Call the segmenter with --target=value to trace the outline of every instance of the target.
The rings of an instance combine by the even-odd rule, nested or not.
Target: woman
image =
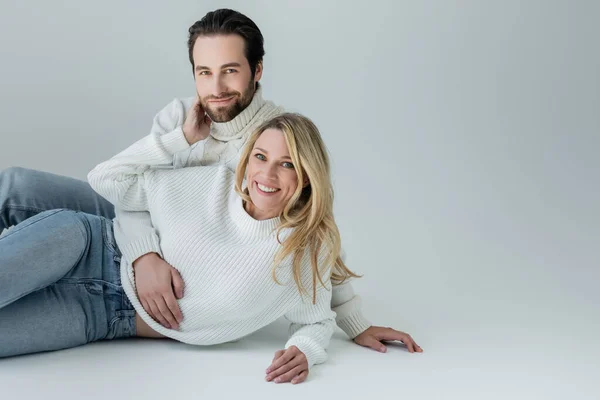
[[[54,210],[41,213],[19,224],[0,240],[0,357],[73,347],[94,341],[134,336],[167,337],[190,344],[207,345],[233,341],[250,334],[284,316],[293,323],[289,339],[268,371],[268,377],[276,377],[282,382],[302,383],[312,366],[325,361],[327,347],[335,326],[334,313],[330,310],[331,280],[342,281],[353,275],[340,260],[340,236],[332,214],[333,197],[328,156],[317,128],[304,116],[287,113],[265,123],[248,140],[234,175],[225,167],[199,167],[174,170],[159,168],[189,144],[180,130],[168,134],[147,136],[116,156],[96,167],[88,176],[90,184],[97,192],[122,209],[132,211],[149,211],[160,238],[161,257],[178,269],[185,283],[186,295],[178,302],[184,318],[177,329],[168,329],[151,318],[136,294],[134,272],[130,264],[123,260],[114,238],[111,221],[94,215],[65,210]]]

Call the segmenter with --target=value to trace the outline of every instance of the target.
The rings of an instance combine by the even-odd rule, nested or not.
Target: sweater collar
[[[243,200],[236,191],[232,189],[229,200],[229,207],[232,218],[237,226],[246,234],[254,238],[263,238],[274,233],[279,226],[281,221],[280,216],[265,220],[257,220],[250,216],[245,209],[243,204]]]
[[[233,119],[227,122],[215,122],[211,123],[210,134],[216,139],[222,141],[228,141],[241,138],[246,133],[246,129],[250,122],[265,103],[262,93],[262,85],[258,85],[257,89],[250,104],[239,114]]]

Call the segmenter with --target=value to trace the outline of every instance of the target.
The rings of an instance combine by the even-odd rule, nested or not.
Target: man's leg
[[[0,172],[0,233],[5,229],[17,224],[43,211],[54,209],[69,209],[101,216],[110,219],[114,218],[114,208],[112,204],[95,192],[87,182],[68,177],[35,170],[16,167],[12,167]]]
[[[80,261],[89,250],[90,244],[90,237],[87,228],[74,211],[66,210],[50,210],[38,214],[17,225],[0,239],[0,309],[29,294],[55,283],[69,273]],[[101,239],[95,239],[101,241],[102,235],[97,234]]]
[[[39,213],[16,226],[0,239],[0,358],[22,354],[71,348],[98,340],[125,337],[135,334],[134,311],[120,286],[119,254],[110,232],[110,221],[100,217],[69,210],[52,210]]]

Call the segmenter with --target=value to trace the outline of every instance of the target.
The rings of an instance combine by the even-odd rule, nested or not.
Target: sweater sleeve
[[[125,211],[148,211],[146,193],[144,189],[143,174],[150,170],[172,165],[173,157],[176,152],[189,148],[189,145],[183,134],[181,127],[177,127],[171,132],[164,134],[154,132],[138,141],[120,153],[95,167],[87,176],[88,180],[93,189],[117,207]]]
[[[115,208],[115,213],[116,217],[113,224],[115,237],[117,243],[124,259],[131,264],[140,257],[146,254],[153,253],[157,253],[162,259],[163,257],[158,234],[152,223],[151,217],[149,211],[126,211],[119,208]]]
[[[300,304],[285,315],[286,319],[291,322],[288,340],[284,349],[295,346],[306,355],[309,369],[314,365],[324,363],[327,359],[327,349],[335,328],[335,313],[331,309],[331,281],[329,278],[330,268],[323,272],[323,287],[317,278],[317,287],[315,300],[313,304],[312,277],[312,271],[307,267],[302,279],[307,292],[300,295],[301,300]]]
[[[143,203],[145,199],[140,178],[145,170],[152,168],[174,168],[174,153],[189,148],[181,129],[186,116],[186,100],[174,99],[154,116],[150,134],[125,150],[107,161],[96,166],[88,175],[88,181],[95,190],[114,204],[116,217],[114,226],[116,239],[125,259],[131,263],[143,255],[154,252],[162,256],[157,233],[152,224],[150,215]],[[133,199],[137,204],[132,203]]]
[[[364,316],[361,309],[362,305],[362,300],[360,296],[355,293],[350,279],[341,284],[334,284],[332,289],[331,308],[336,314],[336,322],[339,328],[341,329],[352,339],[359,335],[369,328],[371,324]],[[345,262],[346,254],[342,251],[341,259]]]

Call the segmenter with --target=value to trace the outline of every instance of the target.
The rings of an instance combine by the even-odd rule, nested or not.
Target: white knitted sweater
[[[282,107],[264,99],[262,93],[263,89],[260,85],[249,106],[231,121],[223,123],[212,123],[209,137],[205,140],[184,148],[174,153],[171,159],[164,161],[163,168],[179,168],[212,165],[225,165],[233,172],[236,168],[241,150],[251,132],[263,122],[285,111]],[[163,254],[157,233],[150,215],[147,211],[127,211],[117,206],[115,209],[116,217],[114,221],[115,236],[124,258],[132,262],[143,255],[154,252],[162,256]],[[349,337],[353,338],[368,328],[371,324],[362,314],[360,296],[354,293],[352,284],[350,280],[343,284],[333,286],[331,308],[336,314],[336,323]],[[164,135],[180,129],[195,98],[188,97],[174,99],[155,115],[152,125],[150,135]]]
[[[335,314],[331,309],[331,284],[326,280],[326,287],[318,285],[316,304],[312,304],[312,277],[308,256],[304,259],[302,279],[309,293],[301,295],[294,281],[289,259],[277,268],[278,285],[273,279],[271,274],[274,256],[280,247],[276,235],[279,218],[259,221],[252,218],[243,208],[242,200],[234,190],[234,174],[225,166],[205,166],[176,169],[164,169],[158,168],[173,159],[173,154],[189,146],[180,128],[164,135],[149,135],[114,157],[93,169],[88,176],[89,183],[96,191],[121,209],[134,212],[149,211],[160,241],[163,258],[180,272],[185,285],[183,298],[178,301],[184,318],[178,330],[170,330],[157,323],[147,314],[136,295],[134,272],[130,263],[122,259],[121,277],[124,289],[136,310],[148,325],[161,334],[189,344],[208,345],[233,341],[250,334],[282,317],[286,317],[291,323],[290,336],[284,348],[295,345],[307,356],[309,367],[326,361],[326,350],[335,326]],[[291,231],[287,230],[280,237],[283,241]]]

